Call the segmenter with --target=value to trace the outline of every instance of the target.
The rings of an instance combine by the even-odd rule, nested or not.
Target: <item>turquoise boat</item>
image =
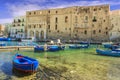
[[[83,48],[84,49],[89,47],[89,45],[70,45],[69,48],[72,49],[82,49]]]
[[[39,62],[35,59],[25,56],[18,54],[16,54],[13,58],[13,69],[16,69],[20,71],[27,72],[36,72],[39,65]]]
[[[97,54],[101,55],[110,56],[116,57],[120,57],[120,51],[110,50],[106,50],[96,49]]]
[[[65,46],[62,46],[53,45],[46,47],[49,49],[46,51],[51,51],[52,52],[62,50],[66,49],[65,48]]]

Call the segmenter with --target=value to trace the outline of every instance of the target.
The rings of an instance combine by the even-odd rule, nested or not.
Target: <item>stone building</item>
[[[110,36],[110,40],[118,40],[116,39],[120,40],[120,10],[114,10],[110,12],[110,15],[111,27],[113,27],[111,31],[109,32]]]
[[[25,38],[26,24],[26,16],[22,16],[14,18],[11,29],[10,36],[14,38]]]
[[[10,37],[11,27],[12,27],[12,23],[6,23],[4,24],[5,28],[4,32],[5,30],[5,36]]]
[[[4,31],[5,27],[1,24],[0,25],[0,36],[3,36],[4,35]]]
[[[109,13],[110,9],[109,5],[100,5],[98,6],[86,6],[80,7],[82,6],[77,6],[65,8],[51,9],[43,10],[31,11],[27,11],[26,15],[27,33],[28,38],[33,37],[39,40],[44,39],[65,39],[67,40],[72,39],[89,40],[104,40],[104,41],[109,39],[108,31],[112,28],[110,26]]]

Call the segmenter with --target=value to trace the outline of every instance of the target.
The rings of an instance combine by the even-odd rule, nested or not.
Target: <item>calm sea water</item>
[[[12,72],[12,56],[14,55],[9,52],[0,52],[0,79],[6,79],[10,77],[10,75],[11,77],[13,73]]]
[[[2,79],[3,80],[8,80],[13,79],[14,76],[15,78],[12,68],[12,59],[14,54],[10,52],[0,52],[0,80]],[[45,43],[34,43],[36,42],[31,43],[27,42],[29,43],[23,42],[1,42],[6,44],[6,46],[18,46],[19,44],[29,44],[28,47],[30,44],[34,44],[34,46],[40,44],[38,45],[43,44]],[[97,45],[91,45],[91,49],[93,47],[97,47]],[[67,44],[67,46],[66,50],[70,49],[68,48],[69,44]],[[33,54],[34,57],[35,55],[33,52],[31,55]],[[55,52],[56,54],[59,52]],[[39,55],[37,54],[36,54],[37,56]],[[39,57],[41,55],[40,53]],[[21,45],[21,46],[22,46],[23,45]]]

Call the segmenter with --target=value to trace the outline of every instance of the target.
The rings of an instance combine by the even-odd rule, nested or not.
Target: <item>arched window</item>
[[[55,30],[57,30],[57,25],[55,25]]]
[[[55,20],[56,24],[58,22],[58,18],[56,16]]]
[[[84,34],[87,34],[87,31],[85,29]]]
[[[96,34],[96,32],[97,31],[93,30],[93,34]]]
[[[68,16],[66,16],[65,19],[65,23],[69,22],[68,21]]]

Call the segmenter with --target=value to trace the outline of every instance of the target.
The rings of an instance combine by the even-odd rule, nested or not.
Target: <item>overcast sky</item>
[[[0,23],[5,23],[12,22],[12,19],[17,16],[21,16],[25,15],[26,10],[27,11],[34,10],[46,9],[51,8],[60,8],[72,6],[84,6],[97,5],[106,4],[110,4],[110,9],[112,10],[116,10],[120,9],[120,0],[0,0]]]

